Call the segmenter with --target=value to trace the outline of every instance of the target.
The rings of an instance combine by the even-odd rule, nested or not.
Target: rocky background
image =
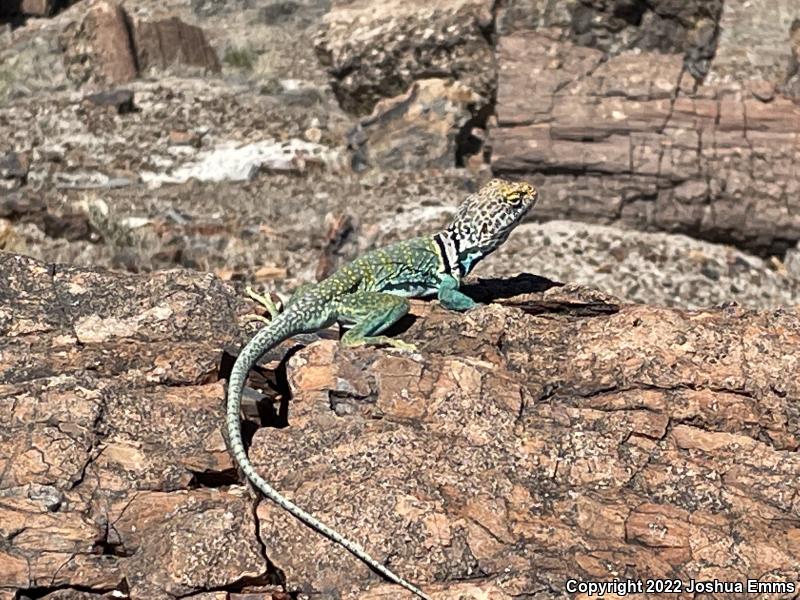
[[[244,280],[286,292],[371,246],[441,226],[460,199],[491,174],[528,179],[541,188],[541,203],[503,253],[482,267],[484,274],[530,272],[595,286],[626,299],[663,305],[699,307],[732,301],[757,308],[797,303],[798,291],[800,91],[800,14],[794,0],[713,1],[629,0],[445,0],[437,1],[217,0],[112,2],[55,0],[4,0],[0,46],[0,247],[46,260],[136,272],[178,266],[213,272],[225,279]]]
[[[0,600],[104,598],[298,599],[395,598],[401,594],[348,555],[241,487],[221,435],[224,383],[238,347],[255,330],[243,318],[255,309],[241,295],[245,282],[285,293],[371,247],[441,227],[461,199],[493,174],[529,180],[540,188],[540,204],[504,247],[482,265],[469,293],[492,304],[460,317],[421,302],[395,333],[419,345],[421,354],[401,355],[371,347],[351,353],[324,339],[301,350],[287,342],[251,378],[244,425],[256,466],[282,490],[440,599],[561,597],[566,579],[649,578],[800,581],[800,483],[797,363],[800,358],[800,216],[800,8],[795,0],[352,0],[0,0],[0,484]]]

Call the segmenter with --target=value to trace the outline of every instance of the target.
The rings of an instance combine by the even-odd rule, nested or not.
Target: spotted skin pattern
[[[462,312],[476,306],[476,302],[458,290],[460,282],[478,262],[497,248],[536,202],[538,193],[530,184],[494,179],[461,203],[452,222],[443,230],[431,236],[414,238],[366,253],[318,284],[304,286],[293,295],[282,312],[271,309],[273,320],[252,338],[238,356],[229,378],[226,417],[230,450],[246,477],[267,497],[308,525],[345,548],[386,579],[402,586],[420,598],[428,598],[421,590],[396,574],[372,557],[360,546],[341,535],[281,495],[258,474],[247,456],[241,437],[240,408],[242,392],[248,372],[263,354],[283,341],[297,334],[317,331],[338,322],[352,326],[342,337],[341,343],[347,346],[371,344],[387,345],[405,350],[417,350],[413,345],[381,334],[405,315],[410,307],[408,298],[435,295],[445,308]]]

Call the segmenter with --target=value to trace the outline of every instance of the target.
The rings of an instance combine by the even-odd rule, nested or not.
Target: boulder
[[[494,57],[490,39],[493,19],[490,2],[483,0],[449,0],[432,4],[421,0],[356,0],[335,2],[326,17],[322,31],[315,41],[317,55],[330,74],[332,87],[343,109],[358,115],[368,115],[380,99],[395,97],[407,91],[413,82],[420,79],[440,78],[459,81],[481,97],[481,105],[489,105],[495,89]]]
[[[406,93],[398,97],[379,101],[371,115],[361,120],[347,135],[354,169],[359,170],[368,167],[413,170],[424,168],[446,168],[454,166],[459,148],[459,134],[472,119],[469,109],[480,101],[479,96],[461,82],[438,79],[416,81]]]
[[[77,85],[88,84],[99,87],[129,82],[137,77],[138,72],[131,42],[128,18],[123,8],[118,4],[109,0],[96,0],[90,4],[82,20],[70,22],[65,28],[61,37],[64,50],[64,62],[70,79]]]
[[[133,45],[138,66],[142,75],[157,72],[176,72],[180,75],[187,75],[195,71],[200,75],[208,73],[220,73],[221,67],[216,52],[209,44],[202,28],[188,24],[176,17],[153,21],[142,20],[137,22],[133,30]]]
[[[224,387],[213,377],[220,357],[220,344],[236,339],[236,316],[223,285],[213,277],[177,271],[144,278],[46,264],[0,251],[0,271],[6,284],[0,302],[0,505],[0,536],[9,542],[0,551],[0,593],[30,590],[38,596],[64,588],[97,591],[123,590],[133,598],[167,598],[248,582],[267,583],[269,568],[257,539],[252,503],[239,488],[226,487],[235,480],[217,418]],[[195,335],[197,328],[215,332],[203,341]]]
[[[536,590],[560,596],[568,580],[655,579],[744,582],[753,577],[785,587],[800,578],[800,506],[795,493],[800,483],[800,427],[797,420],[800,314],[794,309],[755,311],[731,306],[693,311],[627,304],[595,290],[521,274],[506,280],[474,280],[464,291],[486,305],[462,315],[445,311],[438,304],[414,301],[412,313],[392,334],[419,346],[413,354],[377,348],[347,349],[328,339],[285,354],[298,342],[287,342],[269,353],[248,384],[262,388],[259,429],[250,389],[244,429],[256,467],[276,488],[441,600],[521,597]],[[400,594],[345,551],[322,538],[267,500],[251,501],[227,453],[223,439],[225,379],[237,346],[249,336],[236,322],[249,308],[230,288],[212,276],[184,270],[134,276],[44,263],[0,252],[0,275],[8,284],[0,299],[0,528],[0,597],[56,597],[69,591],[141,598],[251,594],[282,599],[285,592],[377,600]]]

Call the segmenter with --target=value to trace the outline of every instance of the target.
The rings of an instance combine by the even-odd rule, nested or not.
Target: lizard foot
[[[246,314],[241,317],[241,320],[246,323],[257,321],[263,322],[265,324],[269,324],[272,320],[262,315],[252,313],[250,314]]]
[[[270,315],[271,319],[274,319],[282,310],[282,303],[277,304],[271,299],[269,295],[263,295],[256,292],[249,286],[245,290],[246,295],[253,300],[264,306]],[[256,320],[263,320],[268,323],[270,320],[263,317]]]
[[[360,338],[348,338],[346,334],[340,342],[347,347],[353,347],[369,345],[372,346],[385,346],[407,352],[418,352],[416,345],[397,339],[382,335],[378,336],[368,336]]]
[[[391,339],[391,342],[383,342],[391,348],[411,353],[419,351],[416,345],[412,343],[405,342],[401,340]]]

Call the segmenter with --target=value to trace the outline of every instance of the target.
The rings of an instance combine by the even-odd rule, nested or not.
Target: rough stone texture
[[[450,0],[432,3],[421,0],[393,0],[389,1],[358,0],[354,2],[336,1],[325,18],[325,26],[315,42],[317,54],[332,76],[331,84],[343,109],[361,115],[369,114],[379,99],[397,96],[407,91],[413,81],[435,77],[459,81],[482,97],[481,107],[489,103],[495,92],[495,72],[492,48],[487,37],[492,25],[491,3],[484,0]]]
[[[701,80],[707,72],[717,44],[718,27],[723,0],[620,0],[601,1],[585,0],[510,0],[498,8],[497,30],[503,35],[517,31],[544,28],[558,28],[560,35],[579,45],[599,49],[610,55],[615,55],[632,49],[683,54],[688,71]]]
[[[792,253],[787,257],[785,265],[773,257],[767,260],[747,254],[732,247],[695,240],[683,235],[641,232],[594,224],[555,220],[542,223],[526,223],[519,226],[511,239],[492,256],[485,268],[494,276],[514,276],[523,264],[525,269],[552,279],[592,286],[633,302],[688,308],[699,308],[735,302],[748,307],[770,307],[800,305],[799,257]]]
[[[21,0],[20,6],[20,10],[23,14],[42,17],[51,15],[54,11],[57,4],[57,0]]]
[[[749,576],[793,583],[798,578],[798,507],[794,493],[799,477],[797,389],[790,375],[800,357],[800,323],[796,312],[755,313],[733,308],[695,313],[633,305],[617,311],[613,299],[574,288],[549,288],[546,281],[522,277],[501,292],[510,296],[524,290],[546,290],[507,299],[519,309],[490,306],[460,317],[426,305],[418,310],[426,315],[401,336],[420,345],[421,357],[366,349],[353,352],[326,341],[300,352],[289,362],[288,377],[293,392],[287,428],[258,430],[251,451],[261,470],[276,474],[273,481],[296,501],[354,537],[439,598],[515,598],[538,590],[541,597],[561,597],[567,577],[591,580],[662,577],[742,581]],[[278,564],[303,591],[338,592],[345,598],[390,597],[393,587],[381,584],[359,594],[375,578],[368,570],[324,541],[307,537],[301,527],[266,501],[259,506],[263,539],[270,555],[302,538],[308,541]]]
[[[790,30],[793,20],[800,18],[800,7],[795,0],[749,0],[748,2],[734,1],[726,1],[722,12],[719,42],[709,81],[725,80],[732,81],[755,78],[763,79],[772,82],[781,82],[786,75],[792,53],[790,42]]]
[[[64,60],[70,79],[77,85],[89,84],[98,86],[130,82],[137,76],[137,67],[131,43],[129,28],[125,12],[119,5],[108,0],[97,0],[89,5],[81,22],[69,23],[62,35],[62,44],[65,48]]]
[[[158,71],[169,72],[178,69],[184,74],[191,74],[191,68],[195,69],[198,74],[219,73],[221,68],[216,52],[208,43],[202,29],[196,26],[187,24],[176,17],[152,22],[145,21],[137,22],[133,31],[133,41],[137,63],[141,74],[151,75]]]
[[[445,168],[452,166],[458,149],[457,142],[458,133],[471,121],[470,108],[481,100],[471,89],[457,81],[453,82],[440,79],[415,81],[407,92],[399,97],[380,101],[370,116],[361,120],[357,126],[348,133],[349,148],[352,155],[352,167],[357,171],[369,167],[412,170],[426,167]]]
[[[14,21],[21,17],[46,17],[50,16],[66,5],[71,4],[78,0],[4,0],[0,5],[0,19],[7,19]]]
[[[250,451],[259,469],[286,495],[359,541],[398,571],[422,584],[436,600],[562,596],[566,579],[655,578],[744,581],[748,577],[795,583],[800,576],[799,417],[800,315],[794,310],[759,312],[734,307],[694,312],[627,304],[590,289],[523,274],[508,280],[480,281],[465,290],[486,306],[462,315],[445,311],[434,303],[414,302],[414,315],[393,333],[419,345],[419,355],[372,348],[348,350],[329,340],[313,344],[290,357],[284,376],[280,360],[291,343],[269,354],[259,377],[280,415],[287,415],[289,427],[257,429]],[[222,437],[224,391],[220,347],[244,338],[235,321],[247,310],[222,283],[208,275],[175,271],[144,277],[48,265],[8,253],[0,256],[0,388],[0,594],[60,598],[91,592],[139,599],[190,596],[210,599],[270,597],[269,576],[286,585],[285,590],[345,599],[397,597],[398,588],[384,583],[359,562],[264,500],[254,507],[236,480]],[[276,425],[267,401],[266,424]]]
[[[567,217],[607,223],[618,222],[640,228],[683,232],[706,239],[729,242],[761,252],[783,252],[800,238],[800,184],[797,179],[800,132],[800,105],[777,93],[771,83],[756,79],[733,88],[716,85],[692,89],[680,55],[629,52],[609,57],[599,50],[578,46],[559,38],[558,33],[540,30],[501,37],[498,50],[500,68],[496,126],[491,129],[492,167],[496,173],[531,178],[543,189],[537,217]]]
[[[269,569],[256,536],[252,502],[236,488],[219,488],[219,481],[232,482],[231,465],[218,424],[224,387],[215,379],[222,345],[237,338],[235,305],[229,291],[211,276],[187,272],[168,272],[147,278],[49,265],[0,251],[0,270],[4,284],[0,293],[0,589],[5,593],[35,591],[36,596],[60,588],[122,593],[132,598],[167,598],[217,588],[266,583]]]
[[[4,105],[7,101],[46,90],[60,89],[68,85],[69,81],[62,57],[62,51],[57,33],[48,32],[44,34],[34,29],[33,25],[13,31],[0,32],[0,105]]]

